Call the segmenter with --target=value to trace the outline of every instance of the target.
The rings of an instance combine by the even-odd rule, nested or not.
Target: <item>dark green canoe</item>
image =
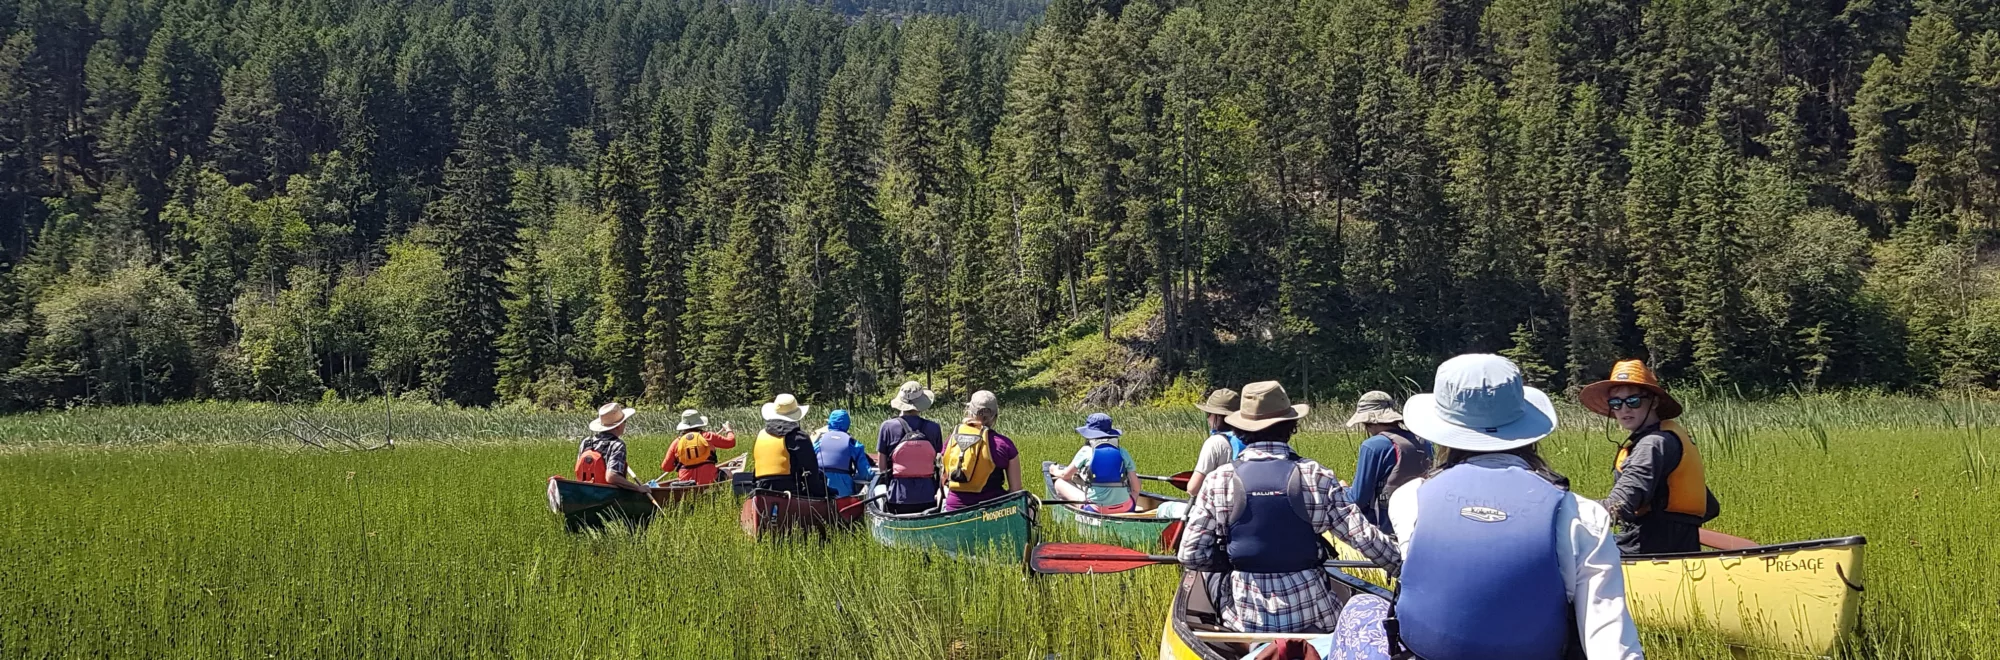
[[[548,482],[547,493],[550,510],[563,516],[566,531],[573,532],[602,528],[613,521],[635,527],[649,522],[659,511],[659,506],[649,494],[623,488],[577,481],[551,475]]]
[[[1033,543],[1039,501],[1027,492],[1017,492],[977,506],[946,512],[896,515],[884,512],[879,501],[869,503],[867,512],[873,537],[883,545],[900,548],[930,548],[961,556],[981,555],[1021,562]]]
[[[1080,505],[1050,505],[1047,514],[1052,524],[1073,527],[1082,538],[1092,541],[1147,551],[1163,550],[1162,534],[1171,523],[1181,519],[1179,516],[1162,518],[1151,515],[1168,499],[1142,492],[1136,498],[1137,512],[1124,514],[1107,514],[1085,511]],[[1042,469],[1047,499],[1056,500],[1063,499],[1055,492],[1055,479],[1050,472],[1051,468],[1062,466],[1055,462],[1044,462]]]

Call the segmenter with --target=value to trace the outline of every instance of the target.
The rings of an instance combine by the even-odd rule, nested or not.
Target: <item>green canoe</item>
[[[1163,549],[1162,534],[1170,524],[1181,519],[1179,515],[1163,518],[1155,515],[1162,504],[1171,500],[1143,492],[1135,497],[1137,510],[1131,513],[1109,514],[1086,511],[1079,505],[1050,505],[1048,515],[1053,524],[1071,526],[1082,538],[1095,542],[1116,545],[1150,552]],[[1050,469],[1062,465],[1055,462],[1044,462],[1042,470],[1048,500],[1063,499],[1055,492],[1055,479]]]
[[[983,555],[1000,557],[1012,561],[1022,561],[1033,542],[1039,501],[1027,492],[1017,492],[977,506],[946,512],[895,515],[884,512],[879,501],[869,503],[867,512],[872,534],[876,540],[886,546],[902,548],[933,548],[958,556]]]

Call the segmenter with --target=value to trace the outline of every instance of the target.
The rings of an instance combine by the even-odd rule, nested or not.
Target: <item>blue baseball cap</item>
[[[1112,419],[1107,413],[1093,413],[1087,417],[1085,426],[1077,427],[1076,431],[1085,438],[1093,440],[1122,437],[1122,432],[1114,427]]]

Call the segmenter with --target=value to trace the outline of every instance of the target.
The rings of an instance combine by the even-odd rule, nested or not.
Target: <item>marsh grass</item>
[[[425,408],[396,411],[396,450],[342,453],[245,445],[286,415],[303,414],[362,433],[381,433],[379,405],[282,409],[251,405],[193,405],[72,411],[0,420],[0,657],[370,657],[677,658],[683,657],[1152,658],[1176,573],[1167,567],[1099,577],[1027,578],[1016,564],[964,561],[880,547],[860,532],[819,541],[750,542],[737,528],[735,503],[725,497],[676,507],[642,530],[566,535],[541,498],[544,478],[568,469],[582,425],[579,415]],[[1689,424],[1709,454],[1711,483],[1725,507],[1717,529],[1770,543],[1865,533],[1869,540],[1863,632],[1850,656],[1861,658],[1977,658],[2000,648],[1999,500],[1985,484],[1989,402],[1826,398],[1812,404],[1691,402]],[[1143,472],[1170,473],[1191,465],[1201,435],[1199,412],[1149,409],[1116,411]],[[1545,454],[1585,494],[1603,494],[1620,434],[1576,409],[1564,409],[1564,430],[1545,444]],[[1071,456],[1078,412],[1009,409],[1000,427],[1020,442],[1027,465]],[[1327,430],[1343,416],[1322,411],[1296,448],[1348,475],[1360,435]],[[1711,635],[1649,629],[1644,636],[1653,659],[1728,657]],[[658,413],[638,420],[630,458],[642,477],[652,477],[669,439],[644,424],[669,420]],[[858,427],[871,430],[886,411],[862,410]],[[748,426],[745,410],[713,415]],[[1810,418],[1825,434],[1798,431]]]

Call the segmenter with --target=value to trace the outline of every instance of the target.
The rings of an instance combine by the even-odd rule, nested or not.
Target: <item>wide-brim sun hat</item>
[[[1407,427],[1417,435],[1436,444],[1465,451],[1488,452],[1511,450],[1538,442],[1555,430],[1557,418],[1552,402],[1545,392],[1526,385],[1518,366],[1500,355],[1470,354],[1451,358],[1438,367],[1432,393],[1413,395],[1405,404],[1403,414]]]
[[[591,431],[600,433],[607,432],[622,426],[636,413],[635,409],[623,406],[613,401],[600,407],[597,411],[597,417],[590,422],[588,427]]]
[[[1114,427],[1111,417],[1104,413],[1093,413],[1087,417],[1085,425],[1076,428],[1077,432],[1083,437],[1090,440],[1113,439],[1122,437],[1122,431]]]
[[[1309,413],[1310,407],[1304,404],[1293,404],[1281,384],[1276,381],[1264,381],[1246,385],[1242,394],[1239,409],[1227,416],[1226,421],[1231,427],[1245,431],[1259,431],[1282,422],[1301,419]]]
[[[1357,403],[1356,411],[1344,424],[1351,428],[1367,424],[1393,424],[1404,420],[1404,416],[1396,411],[1394,398],[1386,392],[1378,391],[1370,391],[1362,396]]]
[[[1235,389],[1222,388],[1210,393],[1206,398],[1204,402],[1195,406],[1199,410],[1211,414],[1226,416],[1236,412],[1240,406],[1241,396]]]
[[[692,409],[688,409],[681,413],[680,421],[677,425],[677,430],[682,431],[705,427],[709,424],[708,419],[696,410]]]
[[[791,393],[778,394],[772,403],[763,404],[761,409],[762,417],[768,421],[780,421],[799,422],[809,413],[810,406],[800,405],[797,400]]]
[[[907,381],[899,387],[898,393],[887,403],[891,408],[903,412],[923,412],[932,406],[935,400],[935,394],[916,381]]]
[[[1586,386],[1579,391],[1579,402],[1588,410],[1601,416],[1613,417],[1614,413],[1608,408],[1609,391],[1621,385],[1635,387],[1646,391],[1658,401],[1657,414],[1661,420],[1678,418],[1684,411],[1683,406],[1662,386],[1656,374],[1640,360],[1634,359],[1617,362],[1606,380],[1596,382]]]

